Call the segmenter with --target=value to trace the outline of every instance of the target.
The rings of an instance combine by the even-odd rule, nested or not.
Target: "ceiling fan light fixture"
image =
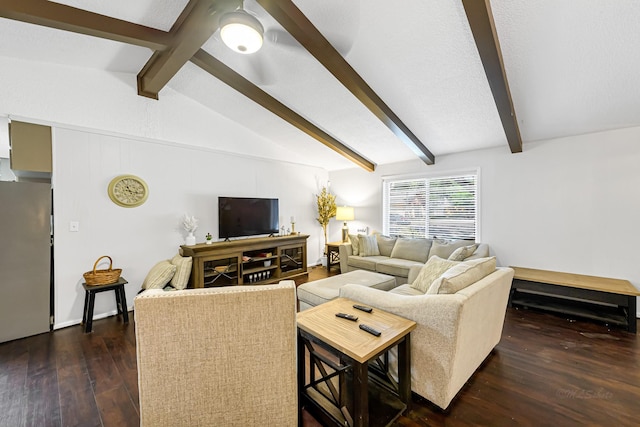
[[[257,51],[262,47],[264,30],[261,24],[256,18],[245,11],[240,9],[226,14],[221,18],[220,25],[220,35],[224,43],[230,48],[236,52],[244,54],[249,54]]]

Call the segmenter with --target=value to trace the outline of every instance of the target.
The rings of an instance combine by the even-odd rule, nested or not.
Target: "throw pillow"
[[[446,260],[436,256],[430,258],[422,268],[414,281],[409,285],[413,288],[425,293],[428,291],[431,286],[432,282],[442,275],[446,271],[459,263],[455,261]]]
[[[445,272],[433,282],[430,288],[428,289],[427,294],[453,294],[467,287],[492,273],[496,270],[496,260],[494,256],[489,258],[481,258],[460,263]]]
[[[459,261],[463,261],[467,258],[471,256],[476,250],[479,244],[474,244],[472,245],[466,246],[458,248],[447,258],[450,260]]]
[[[178,254],[176,254],[170,261],[172,265],[176,266],[176,270],[170,282],[172,286],[176,289],[182,290],[186,288],[190,276],[192,264],[192,257],[183,257]]]
[[[359,243],[358,236],[354,234],[349,234],[349,239],[351,243],[352,249],[352,255],[356,256],[359,255]]]
[[[377,242],[376,236],[372,235],[368,236],[363,235],[359,235],[358,237],[359,243],[358,241],[360,256],[364,257],[371,256],[376,256],[380,254]]]
[[[383,235],[381,234],[376,234],[377,245],[378,245],[380,255],[385,256],[391,256],[392,251],[396,242],[397,238]]]
[[[172,264],[167,260],[158,263],[151,269],[142,284],[142,289],[162,289],[171,279],[175,273],[176,269],[176,266]]]
[[[433,241],[428,257],[437,256],[444,259],[448,259],[455,250],[460,247],[466,246],[473,242],[466,240],[455,240],[451,241],[441,240],[438,239]]]
[[[430,240],[422,238],[398,238],[391,253],[391,258],[396,258],[414,261],[424,263],[427,261],[431,244]]]

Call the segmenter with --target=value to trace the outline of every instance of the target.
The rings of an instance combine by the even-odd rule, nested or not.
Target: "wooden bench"
[[[511,306],[525,306],[597,320],[612,324],[625,326],[629,332],[637,333],[636,309],[637,305],[636,298],[640,293],[628,280],[615,279],[518,267],[512,267],[515,272],[509,302]]]

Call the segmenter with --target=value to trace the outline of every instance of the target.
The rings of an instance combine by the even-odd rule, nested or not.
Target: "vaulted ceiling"
[[[308,157],[308,163],[331,170],[357,165],[371,171],[376,165],[418,158],[429,165],[445,154],[499,146],[514,153],[526,150],[526,142],[640,125],[640,85],[637,76],[640,65],[640,3],[633,0],[621,0],[616,2],[559,0],[518,1],[508,0],[404,0],[398,3],[379,0],[245,0],[244,9],[259,19],[265,29],[265,45],[254,55],[238,55],[222,44],[217,27],[220,15],[239,6],[240,0],[114,0],[98,2],[91,0],[0,0],[0,56],[137,74],[139,96],[161,99],[166,86],[263,136],[284,151]]]

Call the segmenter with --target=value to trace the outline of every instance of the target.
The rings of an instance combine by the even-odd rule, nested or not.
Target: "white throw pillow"
[[[367,235],[358,235],[359,244],[359,248],[360,256],[366,257],[369,256],[376,256],[380,255],[377,240],[375,235],[365,236]]]
[[[176,269],[176,265],[171,264],[167,259],[156,264],[149,272],[147,276],[144,280],[142,284],[142,289],[162,289],[171,279],[175,273]]]
[[[176,289],[182,290],[186,288],[190,276],[192,264],[192,257],[183,257],[178,254],[176,254],[170,261],[172,265],[176,266],[175,273],[171,279],[170,284]]]
[[[462,262],[446,271],[432,283],[431,287],[428,289],[427,294],[453,294],[467,287],[492,273],[496,270],[496,260],[494,256],[487,258],[483,258]]]
[[[467,258],[471,256],[475,252],[479,245],[477,243],[472,245],[466,246],[458,248],[447,258],[450,260],[459,261],[463,261]]]
[[[410,285],[411,287],[424,293],[431,287],[432,282],[442,275],[446,271],[460,262],[454,261],[446,260],[434,255],[424,265],[416,278]]]

